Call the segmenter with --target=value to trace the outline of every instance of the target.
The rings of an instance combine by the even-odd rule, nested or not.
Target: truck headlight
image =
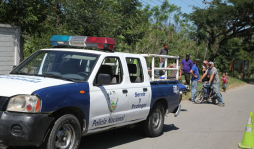
[[[41,102],[40,98],[34,95],[18,95],[11,98],[10,99],[7,107],[7,111],[24,112],[28,112],[33,113],[40,112],[41,110]]]

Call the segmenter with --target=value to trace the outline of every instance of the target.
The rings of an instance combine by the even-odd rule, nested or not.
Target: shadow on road
[[[186,109],[181,109],[181,111],[185,112],[189,110]]]
[[[114,147],[143,139],[147,138],[144,134],[141,126],[138,126],[132,129],[126,128],[126,127],[100,133],[82,137],[79,149],[105,149]],[[164,124],[163,133],[169,132],[175,130],[177,130],[180,129],[173,124],[169,124],[171,125]],[[36,149],[38,148],[22,147],[18,147],[14,148],[7,148],[10,149]]]

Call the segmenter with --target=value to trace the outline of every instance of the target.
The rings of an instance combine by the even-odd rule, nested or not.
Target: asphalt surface
[[[163,133],[160,137],[154,138],[149,138],[144,135],[141,127],[136,127],[132,129],[126,128],[118,129],[83,137],[81,141],[80,149],[108,149],[106,148],[115,149],[164,149],[168,148],[177,149],[237,149],[239,144],[242,140],[243,135],[250,111],[254,111],[254,99],[252,94],[254,93],[254,85],[247,85],[229,90],[225,93],[222,93],[223,99],[225,103],[225,108],[210,104],[195,104],[188,101],[182,101],[182,109],[180,115],[176,118],[171,114],[166,117]],[[15,148],[18,149],[29,149],[27,148]]]

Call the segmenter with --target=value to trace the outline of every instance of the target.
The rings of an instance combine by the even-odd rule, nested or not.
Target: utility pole
[[[209,39],[208,41],[209,35],[207,32],[207,38],[206,47],[204,55],[204,60],[206,60],[206,58],[208,47]],[[208,3],[209,4],[213,3],[211,2],[207,2],[204,0],[203,1],[203,3],[206,4]],[[205,9],[207,7],[206,5]]]
[[[206,60],[206,58],[208,47],[209,39],[208,41],[209,35],[207,32],[207,39],[205,52],[204,56],[204,60]]]
[[[205,4],[209,3],[207,4],[212,4],[212,2],[207,2],[204,0],[203,1],[204,5]],[[227,5],[226,1],[223,2],[225,3],[221,3],[219,4]]]
[[[206,4],[208,3],[209,4],[213,3],[211,2],[207,2],[204,0],[203,1],[203,3]]]

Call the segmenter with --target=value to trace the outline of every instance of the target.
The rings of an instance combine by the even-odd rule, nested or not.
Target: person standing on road
[[[221,80],[222,80],[222,88],[224,91],[225,93],[226,91],[228,80],[228,76],[227,78],[226,73],[223,73]]]
[[[195,93],[197,92],[198,88],[199,72],[197,65],[198,66],[200,62],[200,60],[198,59],[196,59],[195,62],[194,66],[193,64],[191,71],[190,69],[191,76],[192,74],[191,83],[191,101],[194,102],[194,98],[193,98]]]
[[[184,59],[182,60],[180,69],[183,68],[183,73],[185,76],[186,85],[190,85],[190,70],[192,69],[193,63],[190,59],[190,55],[188,52],[186,55],[186,59]]]
[[[202,79],[203,81],[204,76],[207,75],[207,73],[210,77],[210,78],[208,82],[214,89],[215,92],[217,97],[218,102],[218,106],[222,106],[221,107],[225,106],[225,103],[224,103],[220,93],[219,90],[220,85],[220,81],[217,69],[214,67],[214,63],[213,62],[209,62],[209,67],[205,74],[205,75],[203,75],[201,79],[199,81],[200,83]]]
[[[160,49],[158,53],[158,55],[168,55],[168,44],[164,43],[163,48]],[[160,63],[159,64],[159,68],[161,68],[165,66],[165,58],[163,58],[159,57]],[[157,71],[157,75],[159,75],[159,71]]]

